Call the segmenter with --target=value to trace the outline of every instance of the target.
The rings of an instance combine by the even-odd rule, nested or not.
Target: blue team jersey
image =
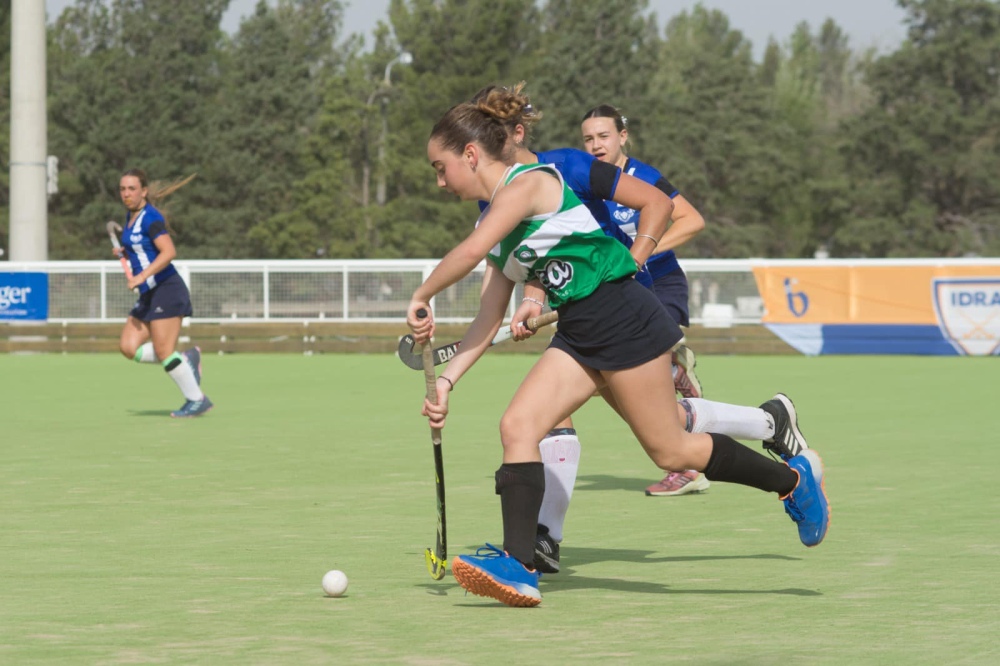
[[[140,211],[130,226],[127,222],[130,216],[126,215],[126,224],[121,236],[121,242],[132,270],[133,275],[137,275],[151,265],[159,254],[154,242],[157,237],[168,233],[163,215],[148,202],[145,207]],[[156,287],[168,278],[177,274],[176,268],[171,263],[139,286],[140,292],[144,293]]]
[[[657,187],[673,198],[679,194],[678,190],[669,183],[658,170],[653,167],[633,158],[628,158],[624,169],[625,173]],[[609,216],[630,239],[634,240],[637,233],[638,211],[621,205],[609,199],[603,202]],[[646,264],[649,271],[654,279],[673,272],[680,267],[675,254],[672,250],[650,256]]]
[[[563,148],[554,150],[534,153],[540,163],[553,165],[558,170],[566,184],[590,211],[606,235],[619,241],[630,249],[634,240],[612,219],[605,201],[613,198],[622,171],[615,166],[601,162],[590,154],[578,149],[570,148]],[[647,287],[652,287],[652,279],[647,271],[643,270],[636,275],[636,280]],[[480,211],[485,210],[487,202],[480,200]]]
[[[603,167],[595,168],[595,164],[603,164],[590,154],[578,149],[565,148],[535,153],[540,163],[551,164],[561,173],[565,182],[589,209],[603,229],[605,234],[618,240],[630,248],[633,239],[623,232],[611,217],[605,201],[613,198],[621,172],[616,166],[613,173],[608,169],[604,174],[597,171]]]

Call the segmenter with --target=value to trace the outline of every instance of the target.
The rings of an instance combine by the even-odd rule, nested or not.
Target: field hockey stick
[[[425,549],[425,560],[428,571],[433,579],[440,580],[444,577],[446,570],[447,548],[445,490],[441,429],[432,427],[431,434],[434,455],[437,522],[436,544],[433,550],[429,548]],[[426,398],[433,404],[437,404],[436,376],[432,357],[431,339],[422,346],[422,367],[424,371],[426,394]],[[427,311],[421,307],[416,314],[421,320],[427,316]]]
[[[417,354],[414,349],[415,345],[413,337],[405,334],[400,340],[397,352],[398,356],[403,363],[412,369],[419,370],[424,368],[422,354]],[[450,344],[431,350],[433,365],[441,365],[451,360],[458,351],[460,342],[455,342]],[[526,320],[527,329],[535,331],[558,320],[558,313],[554,311]],[[491,346],[509,340],[512,336],[509,325],[500,329],[491,342]]]
[[[131,279],[133,275],[131,268],[125,256],[117,236],[122,232],[122,227],[114,221],[110,221],[105,225],[114,249],[118,251],[119,259],[124,272],[127,278]],[[138,293],[138,288],[133,288],[132,293]]]

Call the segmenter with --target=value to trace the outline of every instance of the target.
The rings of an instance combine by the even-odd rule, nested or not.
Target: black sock
[[[798,481],[798,474],[785,464],[770,459],[737,442],[729,436],[711,433],[713,444],[712,452],[704,473],[709,480],[731,482],[752,487],[769,492],[775,492],[782,496],[786,495],[793,490]]]
[[[543,463],[539,462],[503,464],[495,474],[496,492],[501,498],[504,539],[503,548],[507,553],[528,567],[533,569],[534,549],[538,516],[544,494],[545,480]]]

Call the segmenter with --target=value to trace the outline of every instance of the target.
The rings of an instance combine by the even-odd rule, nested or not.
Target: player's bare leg
[[[473,555],[458,556],[453,560],[452,571],[457,581],[468,591],[497,599],[508,605],[523,606],[537,605],[541,600],[538,584],[538,574],[533,565],[538,518],[545,486],[545,475],[538,444],[550,429],[585,403],[596,388],[597,373],[584,368],[561,350],[548,349],[524,379],[501,420],[500,430],[503,447],[503,463],[496,473],[496,491],[501,497],[504,538],[503,550],[489,547]]]

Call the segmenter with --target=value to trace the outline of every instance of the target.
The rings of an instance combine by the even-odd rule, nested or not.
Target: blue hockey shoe
[[[188,399],[181,408],[175,411],[171,412],[171,416],[175,418],[183,418],[196,417],[205,414],[215,406],[206,395],[200,400],[193,401]]]
[[[813,449],[807,449],[803,453],[788,460],[787,464],[799,473],[799,481],[795,488],[786,497],[781,498],[784,503],[786,512],[798,526],[799,536],[802,543],[808,547],[816,546],[824,540],[830,521],[830,509],[823,486],[823,466],[819,456]]]
[[[452,574],[464,589],[477,595],[493,598],[509,606],[520,607],[536,607],[541,601],[541,595],[538,587],[539,573],[528,569],[519,561],[500,549],[488,543],[483,547],[479,548],[475,555],[457,555],[452,562]]]

